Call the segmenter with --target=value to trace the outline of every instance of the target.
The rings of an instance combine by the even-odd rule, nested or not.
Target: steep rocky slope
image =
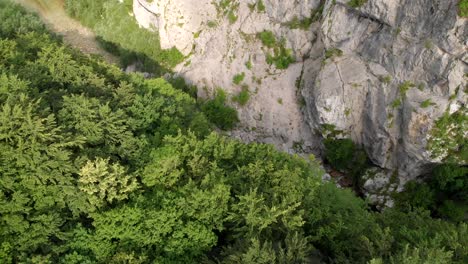
[[[397,171],[401,179],[406,180],[422,174],[432,165],[443,161],[450,153],[458,163],[466,163],[466,113],[468,58],[467,52],[468,38],[467,19],[457,16],[457,0],[381,0],[359,1],[339,0],[224,0],[220,1],[206,0],[134,0],[134,14],[140,25],[158,31],[164,48],[176,47],[187,56],[187,60],[176,68],[176,72],[200,88],[199,95],[203,97],[212,96],[219,86],[233,96],[248,89],[251,98],[244,107],[232,102],[238,109],[243,124],[231,134],[247,141],[252,140],[273,143],[282,149],[300,152],[320,152],[320,140],[332,129],[343,137],[349,137],[363,146],[373,163],[393,174]],[[437,131],[436,122],[445,114],[450,122],[450,113],[461,116],[457,123],[449,122]]]

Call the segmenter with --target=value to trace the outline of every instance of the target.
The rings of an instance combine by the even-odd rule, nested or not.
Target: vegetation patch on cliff
[[[287,69],[291,63],[295,62],[295,58],[292,55],[292,51],[284,46],[287,44],[285,39],[278,40],[272,31],[263,31],[257,35],[265,47],[269,48],[266,54],[266,59],[267,63],[271,65],[274,64],[277,69]]]
[[[219,88],[216,92],[214,99],[209,100],[203,103],[201,108],[209,120],[215,124],[220,128],[224,130],[228,130],[233,128],[239,121],[238,116],[236,110],[226,105],[226,95],[223,89]]]
[[[439,119],[435,123],[429,134],[428,141],[428,148],[433,158],[445,161],[463,164],[468,163],[468,146],[467,142],[468,120],[468,113],[467,108],[464,106],[457,111],[451,114],[447,112]]]
[[[212,2],[215,6],[217,10],[219,15],[225,17],[229,20],[230,24],[234,24],[236,22],[238,18],[237,13],[239,7],[239,3],[235,0],[221,0],[218,2],[214,1]]]
[[[459,4],[458,8],[459,6],[459,15],[462,17],[468,17],[468,0],[460,0]]]
[[[238,103],[238,104],[242,106],[246,105],[250,98],[249,86],[245,85],[242,87],[242,89],[237,95],[232,98],[233,101]]]
[[[365,2],[366,4],[368,0],[352,0],[348,2],[348,5],[355,8],[359,7],[365,4]]]

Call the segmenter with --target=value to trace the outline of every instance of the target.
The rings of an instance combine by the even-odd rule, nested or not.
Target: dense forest
[[[336,187],[334,183],[324,183],[321,178],[324,173],[313,155],[308,159],[279,152],[273,146],[261,144],[246,144],[223,136],[216,128],[229,129],[234,125],[237,117],[234,109],[225,106],[225,97],[220,91],[214,100],[203,101],[161,78],[147,79],[138,74],[127,74],[97,57],[85,55],[64,44],[59,37],[49,32],[36,16],[7,0],[0,0],[0,143],[0,263],[290,263],[408,263],[468,263],[468,232],[464,217],[445,217],[427,203],[427,193],[439,197],[448,193],[466,202],[466,169],[447,165],[438,169],[434,182],[401,196],[399,206],[378,212],[351,191]],[[114,39],[112,45],[121,51],[133,49]],[[352,168],[352,162],[333,157],[329,158]],[[155,58],[157,54],[141,50],[134,52]],[[176,51],[157,52],[175,58]],[[156,64],[171,67],[176,58],[165,64],[158,60]]]

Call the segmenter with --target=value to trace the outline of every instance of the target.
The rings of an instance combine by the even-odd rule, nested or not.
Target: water
[[[80,50],[86,54],[97,54],[102,56],[108,63],[118,64],[118,58],[102,49],[96,40],[95,35],[91,30],[83,26],[76,20],[68,16],[64,8],[64,0],[14,0],[14,2],[20,4],[30,11],[36,12],[51,31],[63,36],[64,42]]]

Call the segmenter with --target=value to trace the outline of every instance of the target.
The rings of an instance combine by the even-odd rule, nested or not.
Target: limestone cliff
[[[451,150],[442,148],[460,149],[466,141],[467,122],[459,123],[456,131],[462,131],[462,141],[446,144],[440,139],[437,152],[428,146],[435,123],[442,115],[458,112],[466,116],[468,59],[467,51],[468,39],[467,19],[457,16],[457,0],[370,0],[366,1],[326,0],[134,0],[134,14],[141,26],[153,29],[159,33],[163,48],[176,47],[187,56],[187,60],[176,68],[176,72],[200,88],[198,95],[209,98],[219,86],[233,96],[248,88],[251,97],[244,107],[231,102],[238,109],[242,123],[232,134],[247,141],[252,140],[273,143],[282,149],[303,152],[319,152],[325,128],[343,132],[341,136],[348,136],[364,147],[372,161],[378,166],[392,172],[398,171],[401,179],[413,178],[423,173],[432,165],[443,161]],[[461,157],[457,162],[466,163],[466,157]],[[289,64],[291,56],[295,60]]]

